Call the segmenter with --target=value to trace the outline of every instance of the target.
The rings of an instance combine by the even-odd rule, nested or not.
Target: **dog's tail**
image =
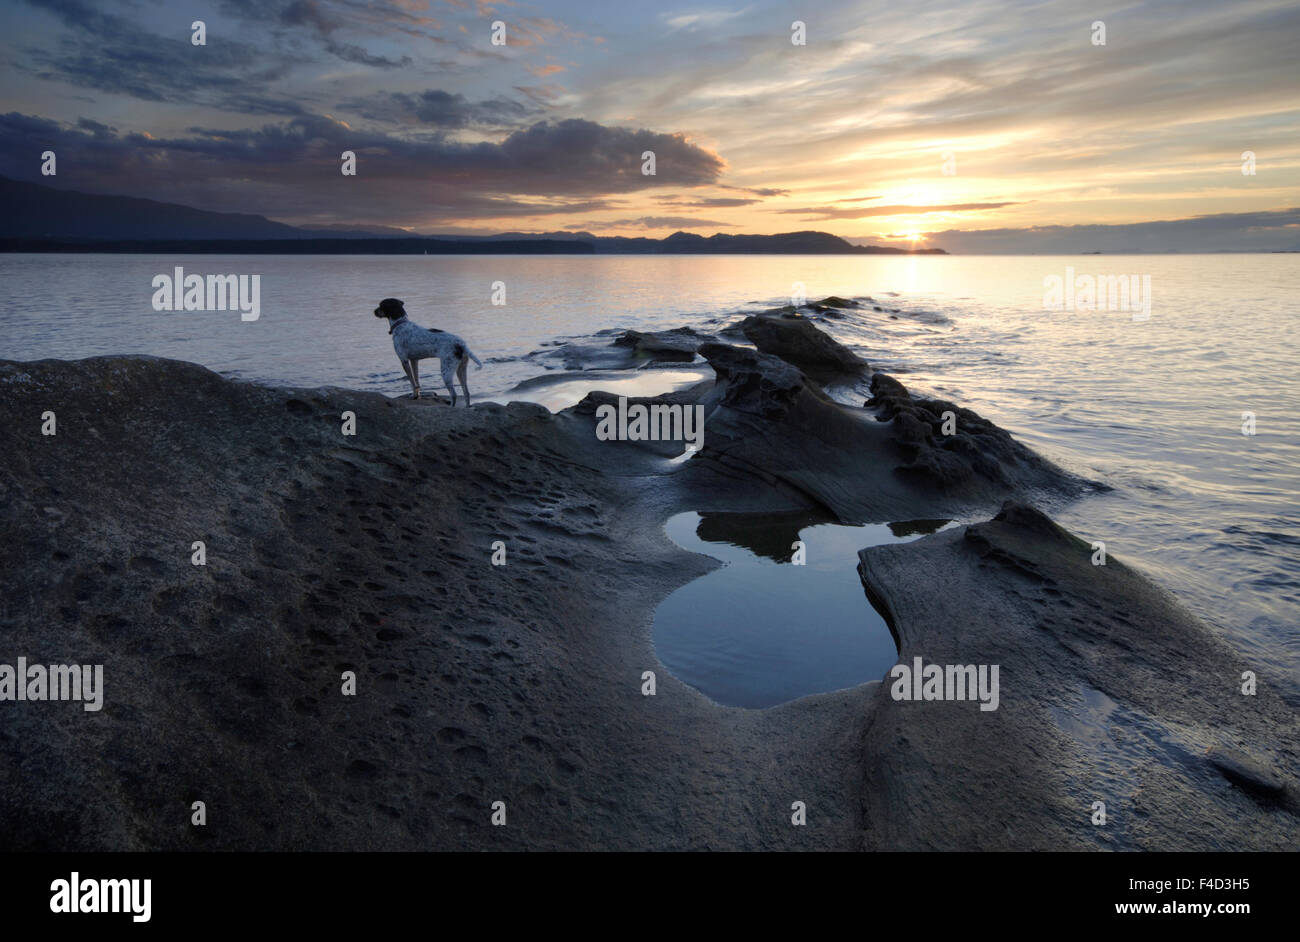
[[[482,363],[478,359],[468,348],[464,343],[457,343],[453,351],[457,357],[467,357],[473,361],[476,365],[476,369],[482,369]]]

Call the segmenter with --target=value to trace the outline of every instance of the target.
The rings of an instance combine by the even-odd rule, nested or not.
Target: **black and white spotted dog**
[[[456,404],[457,396],[452,379],[458,377],[468,406],[470,397],[466,381],[467,362],[471,359],[480,370],[483,364],[468,348],[464,341],[455,335],[441,330],[421,327],[408,320],[401,300],[386,297],[374,311],[375,318],[389,318],[394,349],[411,384],[413,399],[420,399],[420,386],[418,372],[418,360],[429,358],[439,358],[441,362],[441,373],[443,381],[450,393],[452,405]]]

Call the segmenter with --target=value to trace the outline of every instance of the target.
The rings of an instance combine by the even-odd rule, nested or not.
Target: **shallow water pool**
[[[660,604],[655,616],[654,639],[658,657],[673,674],[722,705],[766,708],[807,695],[849,687],[880,678],[897,662],[897,649],[889,628],[867,599],[856,569],[858,550],[867,546],[910,541],[945,527],[947,520],[930,520],[848,527],[808,514],[686,513],[675,515],[665,524],[666,533],[682,548],[714,557],[726,565],[676,590]],[[802,565],[794,562],[796,540],[803,543]]]
[[[631,370],[595,370],[584,373],[569,372],[542,376],[520,384],[501,394],[479,397],[479,401],[486,401],[504,404],[514,401],[534,402],[542,405],[552,412],[558,412],[580,402],[589,392],[602,391],[629,398],[658,396],[685,388],[712,377],[712,370],[706,366],[694,368]]]

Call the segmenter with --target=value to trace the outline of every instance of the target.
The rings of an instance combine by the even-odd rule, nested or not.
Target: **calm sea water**
[[[873,297],[876,304],[822,326],[919,392],[947,397],[978,411],[1056,461],[1115,489],[1053,511],[1063,524],[1151,574],[1255,661],[1262,675],[1300,697],[1300,296],[1300,255],[947,257],[689,256],[645,257],[397,257],[0,255],[0,357],[22,360],[143,352],[194,361],[229,375],[277,384],[334,385],[399,393],[407,391],[384,324],[370,314],[381,297],[402,297],[414,321],[461,334],[487,367],[470,375],[472,392],[500,394],[542,370],[527,354],[563,338],[585,338],[603,328],[717,327],[747,311],[787,302],[797,281],[814,297]],[[153,312],[151,279],[179,264],[191,273],[261,275],[261,319],[245,324],[237,313]],[[1044,311],[1044,278],[1065,275],[1068,265],[1078,274],[1150,276],[1153,300],[1150,319],[1136,323],[1129,314]],[[494,281],[505,284],[506,305],[490,304]],[[1243,412],[1255,414],[1256,435],[1242,435]]]

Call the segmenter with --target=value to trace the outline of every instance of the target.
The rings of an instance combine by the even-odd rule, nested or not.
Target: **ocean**
[[[512,387],[559,364],[540,355],[560,341],[608,343],[610,329],[656,330],[687,325],[713,331],[750,312],[784,304],[801,291],[811,300],[834,294],[863,304],[819,325],[918,393],[948,398],[991,419],[1052,460],[1113,489],[1051,510],[1062,525],[1144,571],[1215,627],[1295,703],[1300,698],[1300,255],[1028,256],[185,256],[0,254],[1,358],[22,360],[144,353],[193,361],[232,377],[280,385],[350,387],[396,395],[409,391],[385,327],[371,312],[382,297],[402,298],[413,321],[461,334],[486,367],[469,375],[473,394],[508,398]],[[231,311],[155,312],[153,279],[179,265],[189,274],[259,275],[261,311],[254,322]],[[1067,282],[1083,276],[1122,276],[1150,289],[1149,311],[1090,311],[1079,296],[1063,310],[1046,310],[1050,286]],[[426,388],[435,391],[436,374],[426,367]]]

